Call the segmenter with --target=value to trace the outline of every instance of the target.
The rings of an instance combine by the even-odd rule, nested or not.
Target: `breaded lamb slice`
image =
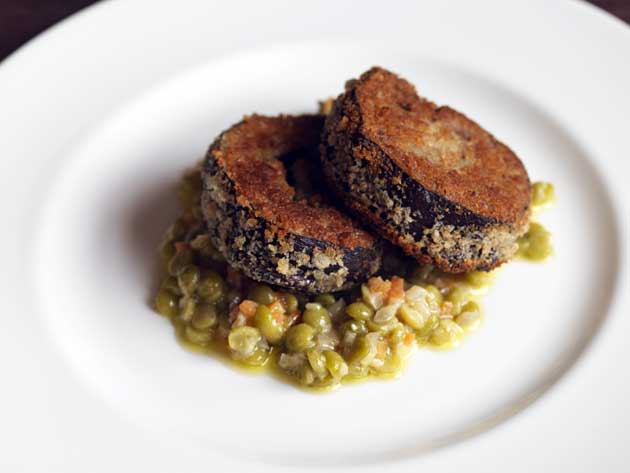
[[[324,118],[317,115],[285,116],[272,117],[252,115],[222,133],[211,146],[206,156],[202,172],[203,187],[202,198],[202,209],[211,239],[230,264],[255,280],[306,293],[318,293],[338,291],[362,282],[379,269],[381,258],[381,248],[378,238],[367,232],[357,222],[316,197],[298,198],[295,189],[287,181],[287,172],[281,158],[289,153],[303,154],[303,159],[315,159],[316,169],[321,170],[317,151]]]
[[[530,208],[531,188],[527,172],[515,153],[472,120],[449,107],[437,105],[419,96],[412,84],[385,69],[374,67],[346,85],[345,92],[336,99],[331,112],[327,117],[320,150],[326,180],[348,207],[382,236],[397,245],[420,262],[433,264],[443,271],[456,273],[474,270],[490,270],[511,258],[517,250],[516,239],[527,231]]]

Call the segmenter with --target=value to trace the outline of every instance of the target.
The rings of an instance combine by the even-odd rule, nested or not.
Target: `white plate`
[[[110,1],[79,14],[28,45],[0,66],[2,200],[4,262],[2,275],[4,328],[0,333],[0,364],[4,378],[0,398],[0,471],[56,471],[295,471],[308,468],[380,470],[394,462],[399,470],[462,471],[527,471],[544,468],[627,471],[630,383],[627,375],[628,293],[628,218],[630,214],[626,141],[630,122],[630,33],[627,27],[587,5],[563,1],[409,2],[386,8],[382,2],[362,2],[360,7],[332,1],[308,3],[269,1],[212,5],[202,2]],[[532,178],[554,181],[560,201],[543,219],[554,233],[557,256],[549,265],[510,264],[487,299],[487,323],[459,350],[449,353],[419,352],[401,380],[353,385],[330,395],[310,395],[266,377],[241,375],[213,359],[186,352],[176,343],[170,325],[149,310],[155,244],[174,213],[172,188],[178,173],[202,155],[213,136],[245,114],[313,111],[316,100],[340,92],[344,81],[374,64],[386,66],[414,82],[422,94],[463,111],[511,146],[523,158]]]

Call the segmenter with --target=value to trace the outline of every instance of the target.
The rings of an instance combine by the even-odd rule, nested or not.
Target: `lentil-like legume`
[[[170,319],[184,341],[209,352],[224,352],[237,363],[253,367],[269,366],[308,388],[333,388],[348,380],[377,376],[395,376],[403,370],[407,360],[417,346],[447,348],[457,346],[465,336],[478,328],[483,318],[479,299],[487,290],[497,272],[473,272],[461,275],[445,274],[427,265],[418,265],[394,250],[384,256],[384,268],[379,276],[373,277],[356,289],[333,295],[323,294],[310,298],[251,281],[229,266],[205,233],[199,206],[200,187],[199,170],[195,169],[185,175],[178,191],[178,197],[184,213],[166,232],[159,250],[163,279],[154,301],[156,311]],[[537,262],[551,255],[551,236],[540,223],[532,221],[528,233],[519,240],[519,256]],[[554,199],[553,185],[545,183],[533,183],[533,214]]]
[[[533,262],[540,262],[548,260],[553,255],[552,238],[551,233],[541,224],[536,219],[538,214],[555,201],[555,191],[552,184],[544,182],[537,182],[532,185],[532,216],[527,233],[518,239],[518,248],[517,257]]]

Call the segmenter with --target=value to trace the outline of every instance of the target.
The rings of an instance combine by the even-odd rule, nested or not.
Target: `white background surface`
[[[46,33],[0,66],[2,213],[6,222],[2,242],[6,252],[2,279],[5,325],[0,334],[0,368],[4,376],[0,398],[0,465],[7,471],[170,471],[296,469],[297,465],[378,470],[394,459],[399,470],[528,471],[545,468],[627,471],[630,382],[626,373],[628,320],[622,313],[628,302],[628,200],[626,135],[630,124],[630,35],[627,27],[587,5],[570,2],[403,2],[388,10],[381,4],[269,2],[212,5],[207,2],[112,2],[93,8]],[[153,246],[172,215],[168,202],[172,175],[198,158],[215,134],[251,110],[266,113],[309,111],[316,99],[340,92],[343,81],[375,63],[390,67],[414,81],[423,95],[459,108],[504,140],[523,158],[532,178],[556,182],[560,201],[545,217],[557,240],[557,258],[547,266],[514,265],[505,269],[487,303],[487,324],[456,353],[420,352],[401,381],[354,386],[328,396],[311,396],[263,377],[244,377],[213,361],[186,353],[174,341],[169,325],[146,308]],[[509,416],[533,401],[525,411]]]

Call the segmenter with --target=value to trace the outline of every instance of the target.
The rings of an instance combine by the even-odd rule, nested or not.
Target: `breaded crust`
[[[516,239],[526,231],[529,217],[531,187],[526,170],[516,155],[473,121],[449,107],[439,107],[418,95],[412,85],[389,71],[375,67],[346,84],[346,91],[336,99],[333,109],[327,118],[321,146],[322,161],[328,183],[354,212],[369,223],[375,230],[421,262],[434,264],[444,271],[455,272],[492,269],[512,257],[516,250]]]
[[[202,208],[212,240],[229,262],[253,279],[303,292],[317,293],[341,290],[360,282],[379,269],[381,251],[377,239],[349,217],[316,199],[296,199],[294,189],[287,181],[285,166],[279,158],[288,153],[317,147],[323,125],[323,117],[315,115],[266,117],[253,114],[221,134],[210,147],[205,160],[202,175],[203,183]]]

